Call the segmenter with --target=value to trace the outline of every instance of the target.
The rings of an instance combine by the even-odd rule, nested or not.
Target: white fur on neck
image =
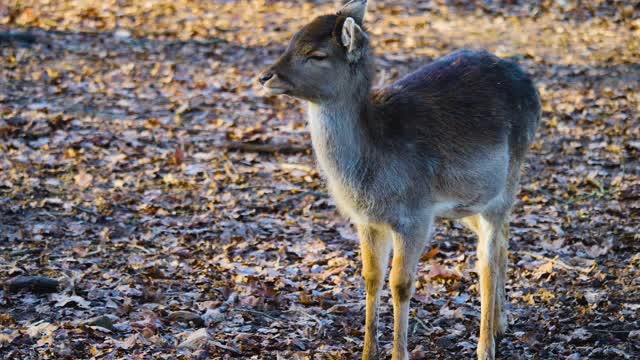
[[[359,112],[356,107],[343,104],[317,104],[309,102],[308,118],[313,147],[320,167],[327,178],[328,187],[334,198],[340,210],[356,222],[363,221],[362,216],[355,208],[353,202],[358,196],[356,192],[357,184],[353,184],[353,173],[357,168],[360,162],[364,161],[362,141],[364,141],[362,131],[359,127]]]
[[[309,103],[309,123],[313,146],[320,165],[328,177],[336,177],[341,178],[350,173],[361,159],[361,153],[362,131],[359,127],[359,112],[351,106],[346,106],[339,104],[322,105]]]

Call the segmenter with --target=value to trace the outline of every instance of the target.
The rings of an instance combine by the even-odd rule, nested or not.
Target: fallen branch
[[[51,278],[40,276],[18,276],[6,282],[8,292],[17,292],[23,289],[27,289],[32,292],[37,293],[52,293],[58,290],[59,281]]]
[[[518,251],[518,253],[522,255],[526,255],[539,260],[544,260],[552,263],[563,269],[568,270],[581,272],[587,274],[591,272],[592,268],[585,268],[574,266],[569,265],[564,262],[557,257],[552,258],[548,257],[538,254],[526,251]]]
[[[238,142],[230,142],[219,146],[228,150],[237,151],[255,152],[268,153],[302,153],[310,150],[310,147],[308,146],[289,144],[261,144]]]
[[[26,32],[0,32],[0,45],[4,42],[10,43],[15,42],[26,44],[31,44],[35,43],[37,39],[33,34]]]
[[[627,334],[627,335],[633,330],[614,330],[600,329],[586,328],[587,331],[594,332],[603,333],[622,334]]]

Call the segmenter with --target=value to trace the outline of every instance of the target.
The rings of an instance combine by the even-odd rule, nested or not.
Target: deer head
[[[362,26],[367,10],[367,0],[353,0],[340,9],[336,14],[320,16],[304,27],[294,35],[284,53],[275,63],[260,74],[258,79],[268,93],[272,95],[284,94],[313,102],[335,101],[343,97],[352,97],[358,93],[368,94],[373,73],[373,59],[370,48],[368,36]]]

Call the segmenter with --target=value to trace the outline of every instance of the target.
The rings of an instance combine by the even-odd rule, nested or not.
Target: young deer
[[[312,142],[320,166],[326,176],[328,187],[340,210],[351,218],[359,233],[366,291],[366,311],[363,359],[378,358],[377,335],[378,304],[391,248],[393,253],[390,281],[394,310],[394,328],[393,359],[408,359],[407,334],[409,303],[414,287],[417,264],[433,229],[434,219],[440,217],[459,219],[479,236],[477,249],[481,302],[480,336],[477,351],[479,359],[494,359],[494,338],[506,330],[505,287],[507,260],[508,216],[518,185],[520,168],[541,116],[541,105],[536,89],[526,74],[515,64],[485,52],[459,51],[434,61],[396,82],[378,90],[372,90],[374,59],[368,37],[362,26],[367,6],[367,0],[352,0],[335,14],[318,17],[294,35],[284,54],[258,78],[270,94],[284,94],[307,101]]]

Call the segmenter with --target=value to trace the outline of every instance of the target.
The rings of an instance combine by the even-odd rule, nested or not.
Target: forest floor
[[[288,98],[261,97],[254,76],[281,53],[292,33],[315,16],[335,11],[338,2],[161,0],[149,1],[12,0],[0,2],[0,277],[0,359],[92,358],[121,359],[226,358],[267,359],[357,359],[363,344],[364,294],[357,239],[351,224],[338,214],[315,167],[302,103]],[[543,121],[528,159],[511,222],[508,293],[509,331],[497,344],[499,359],[636,359],[640,357],[640,24],[638,1],[594,2],[589,7],[567,0],[562,2],[534,1],[526,5],[490,6],[491,1],[417,2],[373,1],[366,23],[376,51],[379,83],[387,83],[443,54],[462,48],[485,49],[520,63],[535,79],[543,101]],[[423,257],[411,309],[409,347],[414,359],[473,359],[479,330],[479,302],[473,236],[456,222],[442,221]],[[384,289],[380,322],[382,350],[389,353],[392,337],[392,310],[389,291]]]

